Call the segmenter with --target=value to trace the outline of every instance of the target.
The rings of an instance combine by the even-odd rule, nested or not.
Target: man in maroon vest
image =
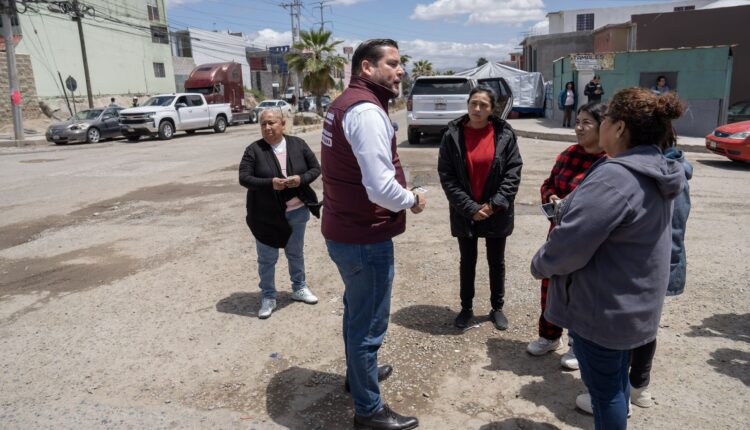
[[[418,213],[424,209],[426,202],[424,195],[407,191],[405,178],[396,149],[396,134],[388,113],[388,101],[397,95],[400,80],[403,75],[397,43],[389,39],[373,39],[362,43],[355,51],[352,60],[352,78],[349,86],[328,108],[322,134],[321,154],[325,205],[322,220],[322,233],[326,240],[329,255],[337,266],[345,285],[343,327],[347,367],[346,387],[351,391],[355,407],[354,427],[358,429],[382,429],[393,430],[412,429],[418,426],[418,419],[395,414],[381,399],[378,382],[391,374],[392,366],[377,366],[377,355],[388,326],[392,283],[394,275],[394,255],[392,237],[405,232],[405,209]]]

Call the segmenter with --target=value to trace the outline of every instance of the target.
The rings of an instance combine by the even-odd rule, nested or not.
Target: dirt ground
[[[341,337],[342,282],[325,249],[318,219],[311,219],[306,235],[307,280],[321,301],[313,306],[291,301],[286,261],[282,256],[277,267],[278,308],[269,320],[258,320],[259,295],[254,242],[244,222],[244,189],[237,184],[237,165],[245,146],[258,137],[257,124],[231,128],[227,134],[199,133],[170,141],[114,142],[64,147],[6,148],[0,156],[0,314],[0,429],[95,428],[350,429],[353,410],[349,396],[343,390],[344,361]],[[399,412],[418,416],[423,429],[593,429],[593,418],[574,409],[575,396],[584,391],[578,372],[563,371],[558,361],[564,350],[537,358],[525,353],[526,344],[536,337],[540,285],[529,274],[529,261],[546,236],[546,222],[538,208],[538,188],[565,143],[519,139],[525,165],[516,207],[516,226],[507,246],[506,307],[511,329],[499,333],[485,317],[490,305],[486,266],[481,249],[477,274],[476,325],[463,332],[451,326],[458,307],[458,248],[448,229],[448,206],[435,174],[437,140],[412,148],[406,143],[404,114],[393,115],[401,125],[399,150],[411,183],[428,188],[428,206],[424,214],[408,216],[407,232],[396,238],[396,276],[393,292],[391,323],[379,360],[395,365],[395,373],[381,385],[385,400]],[[750,315],[748,253],[749,168],[710,154],[689,153],[696,172],[691,184],[693,207],[687,230],[688,280],[685,294],[666,300],[650,387],[657,404],[648,410],[635,407],[628,425],[638,429],[741,429],[750,428]],[[319,130],[299,133],[319,152]]]

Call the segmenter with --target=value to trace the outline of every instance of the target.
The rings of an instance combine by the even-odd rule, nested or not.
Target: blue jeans
[[[394,276],[394,255],[393,242],[389,240],[373,244],[349,244],[326,240],[329,255],[338,268],[345,286],[344,300],[343,333],[346,354],[347,376],[354,402],[356,416],[370,416],[382,406],[378,381],[378,371],[377,356],[388,326],[392,283]]]
[[[284,250],[288,263],[289,274],[291,279],[293,291],[297,291],[307,286],[305,282],[304,250],[304,239],[306,224],[310,217],[309,208],[303,207],[286,213],[286,218],[292,230],[291,235]],[[275,266],[279,256],[279,249],[264,244],[256,240],[258,270],[260,281],[259,285],[263,298],[276,299],[275,276]]]
[[[606,348],[579,336],[573,332],[568,333],[574,339],[573,348],[579,363],[582,378],[590,394],[596,430],[623,430],[627,428],[627,417],[630,393],[629,392],[629,350],[614,350]]]

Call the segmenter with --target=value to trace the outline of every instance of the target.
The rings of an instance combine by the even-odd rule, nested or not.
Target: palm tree
[[[285,56],[290,70],[303,75],[302,86],[305,90],[309,91],[315,96],[317,113],[323,116],[322,97],[331,89],[335,88],[336,83],[332,75],[339,70],[343,70],[347,60],[336,53],[336,46],[343,42],[339,40],[331,41],[331,31],[318,30],[302,31],[300,33],[300,41],[292,45],[293,51]]]
[[[415,79],[421,76],[430,76],[434,74],[433,69],[432,63],[426,60],[419,60],[414,63],[412,70],[412,74]]]
[[[411,56],[405,54],[400,56],[401,65],[404,70],[404,75],[401,80],[401,86],[399,96],[400,98],[411,86],[411,79],[406,69],[406,64],[411,60]]]

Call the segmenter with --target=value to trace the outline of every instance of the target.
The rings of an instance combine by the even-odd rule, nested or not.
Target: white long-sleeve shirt
[[[384,111],[375,104],[367,102],[354,105],[344,113],[342,128],[346,138],[350,143],[355,157],[362,173],[362,183],[365,188],[369,200],[374,203],[393,212],[398,212],[412,207],[415,202],[415,195],[400,185],[395,178],[396,171],[392,159],[392,151],[391,144],[395,131],[390,119]]]

